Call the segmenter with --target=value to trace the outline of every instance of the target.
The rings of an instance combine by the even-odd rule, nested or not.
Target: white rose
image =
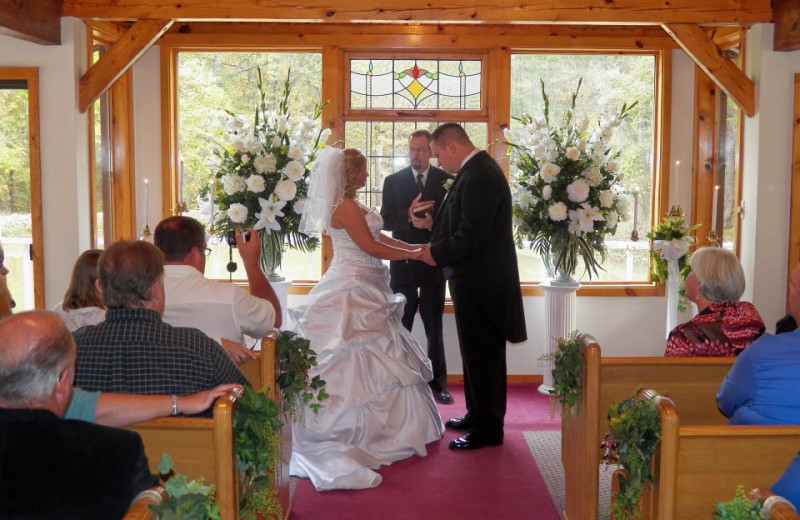
[[[250,157],[248,154],[244,153],[242,154],[241,155],[241,160],[242,164],[247,164],[249,163],[251,158]]]
[[[308,199],[304,198],[298,200],[294,202],[293,207],[296,213],[298,214],[302,214]]]
[[[277,165],[276,158],[270,154],[271,155],[258,156],[254,161],[254,166],[258,172],[263,174],[275,171],[276,165]]]
[[[566,219],[568,215],[568,209],[566,205],[562,202],[558,202],[548,207],[548,211],[550,219],[554,221],[562,221]]]
[[[588,198],[590,187],[587,181],[583,179],[577,179],[567,186],[568,200],[579,203],[584,202]]]
[[[607,171],[616,172],[619,170],[619,163],[616,161],[610,161],[606,166]]]
[[[222,182],[223,190],[227,195],[233,195],[242,191],[246,190],[246,184],[244,178],[238,175],[234,174],[227,174],[222,178]]]
[[[619,218],[619,214],[615,211],[611,211],[606,214],[606,227],[609,229],[614,229],[617,225]]]
[[[596,167],[593,167],[582,173],[583,174],[591,188],[599,185],[604,181],[604,177],[600,169]]]
[[[231,140],[231,144],[235,151],[240,152],[240,153],[249,151],[248,145],[245,140],[239,137],[235,137]]]
[[[282,140],[281,137],[276,135],[272,139],[272,147],[275,148],[280,148],[282,144]]]
[[[571,146],[572,147],[567,147],[566,152],[566,157],[571,160],[576,160],[578,159],[580,155],[580,151],[577,147]]]
[[[305,168],[302,164],[298,162],[293,160],[288,163],[284,169],[284,172],[288,179],[294,182],[296,182],[302,178],[305,172]]]
[[[542,197],[544,200],[548,200],[551,198],[552,194],[552,188],[550,185],[546,185],[542,190]]]
[[[292,144],[289,148],[287,155],[290,159],[299,159],[303,156],[304,152],[303,148],[296,144]]]
[[[617,212],[618,210],[620,217],[624,217],[628,214],[630,207],[630,205],[627,199],[620,199],[617,203]]]
[[[247,187],[251,192],[255,193],[259,193],[265,190],[265,182],[264,178],[259,175],[250,175],[246,181]]]
[[[613,205],[614,199],[614,194],[609,190],[602,190],[599,195],[600,206],[605,208],[609,208]]]
[[[556,177],[559,173],[561,169],[558,165],[548,162],[543,165],[541,170],[540,175],[545,183],[550,183],[554,181]]]
[[[233,203],[227,211],[227,215],[232,222],[241,224],[245,222],[248,216],[248,211],[247,207],[239,203]]]
[[[277,183],[274,192],[279,199],[283,201],[289,201],[293,199],[297,193],[297,189],[295,183],[290,180],[285,179]]]

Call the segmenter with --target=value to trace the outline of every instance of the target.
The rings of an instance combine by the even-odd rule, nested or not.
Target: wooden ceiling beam
[[[60,45],[61,41],[60,23],[61,11],[61,0],[29,0],[25,1],[0,1],[0,33],[41,44],[54,45]]]
[[[773,50],[778,51],[790,51],[800,49],[800,4],[795,0],[773,0],[774,24]]]
[[[753,81],[749,79],[739,67],[724,55],[724,51],[718,47],[710,37],[698,25],[682,24],[667,24],[662,27],[667,32],[708,76],[732,99],[736,102],[746,115],[752,117],[755,113],[755,90]]]
[[[174,19],[181,22],[202,20],[233,21],[237,20],[349,22],[363,20],[373,21],[428,22],[495,22],[566,23],[583,24],[588,23],[657,25],[665,23],[684,23],[710,25],[742,25],[772,21],[771,0],[673,0],[667,3],[662,0],[496,0],[489,2],[476,2],[472,0],[407,0],[400,3],[383,0],[349,0],[333,3],[326,0],[63,0],[64,15],[86,18],[125,20],[136,19]]]
[[[141,20],[128,29],[120,38],[81,78],[79,84],[79,108],[82,113],[112,84],[126,71],[149,49],[157,39],[172,26],[174,20]]]

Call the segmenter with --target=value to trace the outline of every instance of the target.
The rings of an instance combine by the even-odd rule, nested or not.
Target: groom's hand
[[[426,244],[422,249],[421,255],[418,259],[432,266],[437,266],[436,262],[433,258],[430,251],[430,244]]]

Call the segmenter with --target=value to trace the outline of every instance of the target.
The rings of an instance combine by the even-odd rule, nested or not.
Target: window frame
[[[349,102],[349,68],[346,56],[400,56],[424,48],[426,55],[448,56],[486,55],[483,79],[485,83],[487,135],[487,150],[507,172],[508,164],[505,147],[497,146],[510,119],[510,57],[512,53],[538,51],[552,53],[639,53],[654,55],[656,62],[654,177],[651,203],[653,219],[668,209],[670,157],[669,153],[672,67],[671,51],[677,46],[667,34],[654,34],[640,28],[630,28],[617,31],[580,27],[545,27],[473,25],[436,25],[413,27],[389,25],[275,23],[224,25],[220,24],[190,25],[168,33],[159,41],[161,52],[162,107],[162,212],[166,217],[177,200],[177,142],[176,77],[177,51],[286,51],[292,49],[322,53],[322,98],[331,102],[323,109],[322,125],[331,129],[330,143],[344,142],[344,121],[355,120],[353,111],[345,115]],[[577,294],[583,296],[659,296],[664,294],[663,288],[651,282],[590,282],[582,285]],[[313,280],[295,280],[289,290],[290,294],[305,294],[317,282]],[[537,296],[545,294],[537,281],[521,283],[524,296]],[[329,238],[322,237],[322,273],[326,270],[332,255]]]

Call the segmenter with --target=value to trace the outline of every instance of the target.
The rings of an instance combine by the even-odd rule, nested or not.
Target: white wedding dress
[[[405,301],[401,295],[393,295],[388,285],[389,273],[381,261],[364,253],[350,238],[345,230],[330,229],[335,256],[329,269],[309,295],[308,303],[289,311],[297,325],[297,332],[310,340],[310,345],[317,353],[318,366],[310,371],[309,376],[320,375],[326,382],[326,390],[330,395],[316,415],[308,409],[305,413],[305,425],[293,424],[293,451],[289,468],[292,475],[310,478],[317,490],[370,488],[379,485],[382,477],[373,470],[413,455],[427,455],[425,444],[441,439],[444,427],[427,382],[433,377],[427,354],[400,322]],[[370,211],[366,216],[367,225],[376,238],[384,222],[376,211]]]

